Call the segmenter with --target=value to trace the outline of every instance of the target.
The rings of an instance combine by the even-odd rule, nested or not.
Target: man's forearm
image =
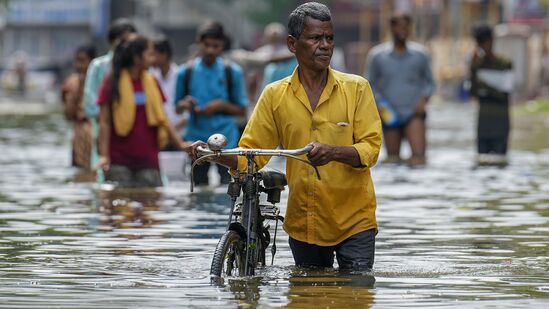
[[[356,168],[363,167],[362,162],[361,164],[360,156],[358,152],[354,147],[350,146],[334,146],[333,151],[333,160],[339,162],[350,165]]]
[[[246,113],[246,109],[236,104],[229,102],[225,102],[223,106],[223,112],[231,115],[238,116],[244,116]]]
[[[219,164],[234,170],[238,169],[238,161],[237,156],[221,156],[209,160]]]
[[[111,131],[110,122],[110,112],[107,106],[102,106],[99,119],[99,127],[98,146],[98,150],[100,155],[104,157],[108,157],[109,155],[110,129]]]
[[[108,157],[109,155],[109,136],[108,131],[110,130],[110,126],[101,124],[100,126],[99,133],[98,144],[99,142],[99,153],[101,156]]]

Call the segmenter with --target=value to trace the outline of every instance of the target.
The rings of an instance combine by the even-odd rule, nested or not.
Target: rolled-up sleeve
[[[357,103],[353,127],[354,127],[353,136],[355,144],[351,145],[358,151],[362,165],[360,168],[365,169],[373,167],[376,163],[380,152],[382,138],[381,127],[381,122],[370,84],[366,80],[358,86]]]
[[[275,149],[280,143],[279,133],[274,119],[272,105],[272,97],[271,90],[268,86],[261,95],[250,119],[243,133],[239,143],[239,148]],[[259,156],[254,159],[259,169],[266,165],[270,159],[270,157],[264,156]],[[238,170],[242,172],[247,171],[247,161],[245,157],[239,156],[238,159]],[[229,171],[234,175],[237,172],[234,170]]]

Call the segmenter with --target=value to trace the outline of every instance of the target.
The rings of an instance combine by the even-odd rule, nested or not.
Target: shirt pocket
[[[339,122],[335,123],[327,121],[321,124],[319,128],[318,137],[318,142],[325,144],[341,146],[349,146],[353,144],[353,129],[351,125],[347,122]]]

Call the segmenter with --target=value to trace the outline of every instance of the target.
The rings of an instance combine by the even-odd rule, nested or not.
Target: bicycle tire
[[[232,277],[245,276],[245,246],[244,248],[245,241],[236,231],[228,230],[223,234],[216,247],[212,261],[210,275],[217,278],[224,277]]]

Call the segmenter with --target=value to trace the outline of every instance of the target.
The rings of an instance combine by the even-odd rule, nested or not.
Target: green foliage
[[[549,113],[549,98],[545,97],[545,98],[538,99],[533,101],[531,101],[520,107],[520,110],[529,113],[536,113],[534,114],[543,113]]]

